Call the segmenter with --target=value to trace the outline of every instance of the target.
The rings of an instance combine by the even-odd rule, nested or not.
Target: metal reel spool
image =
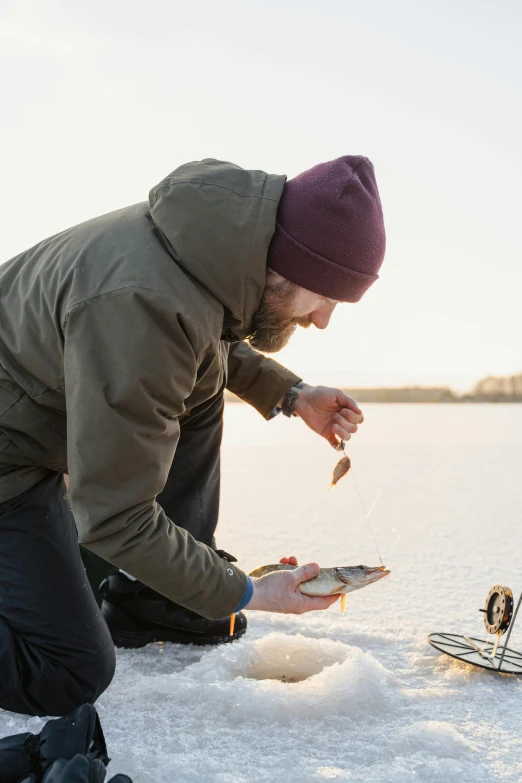
[[[500,585],[496,585],[491,588],[485,603],[485,608],[480,610],[484,613],[484,623],[487,632],[499,636],[503,635],[508,629],[510,625],[513,613],[513,594],[510,588]]]

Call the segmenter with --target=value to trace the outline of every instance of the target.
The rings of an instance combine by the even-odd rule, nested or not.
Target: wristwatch
[[[288,390],[284,396],[282,406],[282,414],[288,417],[296,416],[294,410],[297,399],[304,385],[303,381],[298,381]]]

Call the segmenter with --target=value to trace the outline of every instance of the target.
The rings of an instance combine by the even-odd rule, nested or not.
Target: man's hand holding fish
[[[307,612],[326,609],[338,600],[339,595],[316,596],[311,597],[303,594],[299,589],[299,585],[319,575],[320,569],[318,563],[309,563],[290,570],[274,571],[258,578],[252,577],[254,589],[251,601],[248,605],[249,609],[281,613],[302,614]]]

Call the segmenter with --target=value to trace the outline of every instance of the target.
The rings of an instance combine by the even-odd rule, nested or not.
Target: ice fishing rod
[[[492,587],[486,599],[485,606],[478,611],[484,613],[484,623],[486,630],[493,638],[486,641],[469,636],[452,633],[442,632],[431,633],[428,637],[428,641],[435,649],[458,660],[494,672],[522,676],[522,653],[508,647],[511,633],[520,607],[522,603],[522,592],[515,608],[513,592],[509,587],[498,584]],[[504,645],[499,645],[500,637],[506,634]]]

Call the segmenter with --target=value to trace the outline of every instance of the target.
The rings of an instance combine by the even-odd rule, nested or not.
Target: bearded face
[[[251,346],[258,350],[269,353],[280,351],[288,342],[298,325],[307,329],[312,323],[309,315],[303,316],[296,316],[296,302],[301,289],[292,282],[274,275],[273,279],[269,274],[260,304],[253,317],[251,334],[248,339]]]

